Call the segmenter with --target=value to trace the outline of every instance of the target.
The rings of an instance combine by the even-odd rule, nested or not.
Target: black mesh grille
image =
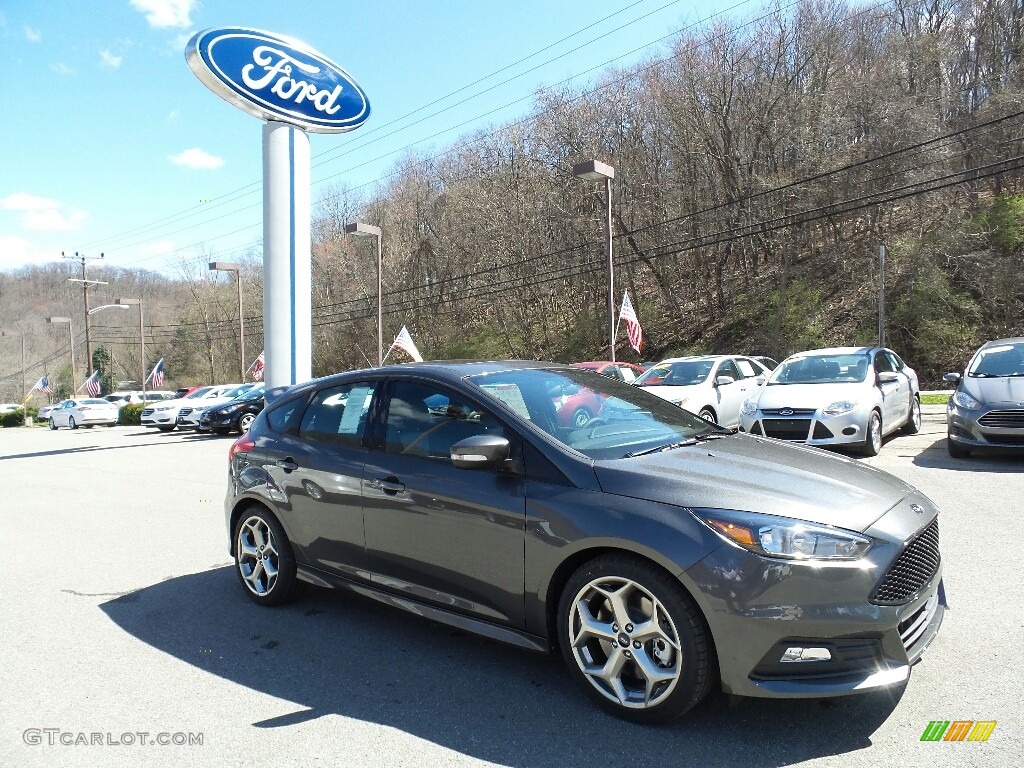
[[[1024,435],[1009,435],[991,434],[987,433],[983,435],[987,441],[994,444],[1005,445],[1011,445],[1015,446],[1024,445]]]
[[[786,440],[793,440],[806,441],[810,432],[811,420],[807,419],[763,419],[761,423],[765,435],[769,437]]]
[[[183,408],[179,410],[178,417],[186,416],[192,413],[193,408]]]
[[[936,519],[915,539],[910,543],[892,564],[876,588],[870,601],[877,604],[901,604],[907,602],[933,578],[940,564],[938,519]]]
[[[991,411],[979,418],[978,423],[983,426],[991,428],[1003,428],[1024,429],[1024,409],[1020,410],[997,410]]]
[[[833,432],[820,422],[816,422],[814,427],[813,434],[813,439],[830,439],[834,437]]]
[[[811,416],[815,413],[816,409],[812,408],[780,408],[778,409],[762,409],[762,415],[772,417],[807,417]]]

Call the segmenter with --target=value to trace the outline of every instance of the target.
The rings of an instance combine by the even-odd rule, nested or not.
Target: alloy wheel
[[[261,597],[270,594],[276,585],[279,569],[280,559],[273,533],[267,522],[257,515],[250,517],[240,526],[236,543],[238,568],[242,578],[247,587],[253,594]]]
[[[669,697],[679,681],[683,662],[678,632],[668,611],[650,591],[631,579],[620,577],[597,578],[585,585],[574,598],[566,630],[571,653],[583,675],[596,691],[611,702],[630,709],[643,709],[657,705]]]

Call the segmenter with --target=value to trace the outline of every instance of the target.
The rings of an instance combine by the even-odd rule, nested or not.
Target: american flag
[[[264,352],[261,352],[250,368],[254,381],[263,381],[265,359],[264,356]]]
[[[393,343],[391,349],[398,348],[404,351],[417,362],[422,362],[423,360],[415,345],[409,332],[404,325]]]
[[[51,385],[45,376],[39,379],[33,387],[31,391],[39,391],[45,393],[52,394],[53,390]]]
[[[154,388],[158,389],[164,387],[164,376],[165,370],[163,357],[161,358],[155,366],[150,375],[151,382]]]
[[[101,389],[100,378],[100,371],[96,370],[85,382],[84,387],[87,393],[92,397],[97,397],[100,393]]]
[[[643,340],[642,330],[636,314],[627,291],[625,291],[620,311],[620,321],[625,320],[627,327],[627,334],[629,341],[631,347],[635,349],[638,354],[641,351]]]

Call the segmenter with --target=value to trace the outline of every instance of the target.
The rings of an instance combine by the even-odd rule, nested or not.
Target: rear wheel
[[[921,406],[917,397],[911,396],[910,412],[906,423],[903,428],[904,433],[910,435],[916,434],[920,431],[922,423]]]
[[[872,411],[867,422],[865,433],[865,438],[861,446],[861,452],[865,455],[870,457],[877,456],[881,449],[882,445],[882,426],[881,417],[878,411]]]
[[[276,518],[264,508],[254,505],[244,511],[235,528],[234,540],[236,571],[250,598],[259,604],[268,606],[282,604],[293,596],[296,585],[296,565],[293,553],[286,535]]]
[[[717,424],[717,419],[716,415],[712,409],[706,407],[701,409],[699,413],[698,412],[699,417],[707,421]]]
[[[968,458],[972,455],[969,449],[962,447],[956,443],[947,435],[947,450],[951,458],[960,459]]]
[[[715,679],[710,637],[698,608],[675,578],[645,561],[625,555],[608,554],[586,563],[570,578],[563,591],[558,608],[559,645],[566,664],[579,685],[606,710],[622,718],[643,723],[667,722],[687,712],[707,695]]]

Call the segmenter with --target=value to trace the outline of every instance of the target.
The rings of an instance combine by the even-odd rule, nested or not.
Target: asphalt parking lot
[[[122,427],[70,430],[0,429],[0,529],[5,533],[0,619],[0,766],[322,765],[327,766],[737,766],[1020,766],[1024,759],[1020,522],[1024,496],[1024,457],[949,458],[945,449],[944,409],[931,407],[920,435],[890,438],[879,456],[865,461],[917,485],[940,505],[946,590],[951,607],[941,632],[902,691],[830,700],[776,701],[713,697],[688,718],[666,727],[638,727],[604,715],[575,689],[559,660],[508,648],[347,594],[309,590],[303,600],[280,609],[261,609],[246,599],[232,572],[223,520],[227,449],[232,439]],[[932,720],[994,720],[998,723],[987,742],[921,742],[922,733]]]

